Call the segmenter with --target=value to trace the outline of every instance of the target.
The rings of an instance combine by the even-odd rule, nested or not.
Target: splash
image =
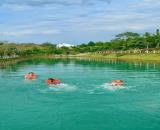
[[[70,84],[60,83],[62,84],[55,85],[51,85],[49,88],[50,90],[63,91],[74,91],[75,90],[75,86],[69,85]]]
[[[60,83],[62,84],[54,85],[49,85],[48,88],[41,90],[40,91],[44,93],[58,92],[72,92],[76,90],[76,86],[74,86],[64,83]]]
[[[100,87],[104,89],[106,89],[110,91],[114,91],[123,89],[127,89],[129,88],[122,85],[117,85],[115,86],[108,83],[104,83],[106,84],[102,84]]]

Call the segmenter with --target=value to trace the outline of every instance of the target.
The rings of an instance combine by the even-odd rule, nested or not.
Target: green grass
[[[18,62],[23,61],[30,59],[36,59],[41,58],[45,58],[50,59],[48,58],[53,58],[56,56],[52,55],[31,55],[33,56],[20,57],[14,58],[4,59],[0,59],[0,65],[3,65],[14,64]]]
[[[143,61],[160,61],[160,54],[104,54],[106,55],[102,54],[85,54],[87,55],[83,55],[82,57],[91,58],[97,58],[110,59],[125,60],[130,61],[128,60],[133,61],[133,60],[136,61],[134,60]]]

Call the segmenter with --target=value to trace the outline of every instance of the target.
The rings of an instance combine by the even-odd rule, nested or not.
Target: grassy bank
[[[31,59],[48,59],[52,58],[50,59],[57,58],[81,58],[94,59],[109,60],[113,60],[130,61],[137,61],[146,62],[144,61],[156,62],[160,63],[160,54],[92,54],[84,53],[86,54],[71,55],[67,56],[69,55],[35,55],[26,57],[22,57],[7,59],[0,59],[0,65],[2,65],[15,64],[15,63]]]
[[[15,63],[27,60],[31,59],[35,59],[42,58],[40,59],[44,58],[48,58],[46,59],[57,57],[54,55],[31,55],[33,56],[20,57],[14,58],[4,59],[0,59],[0,66],[5,66],[11,64],[15,64]]]
[[[80,57],[92,58],[95,58],[108,59],[122,60],[126,61],[124,60],[131,61],[153,61],[160,62],[160,54],[87,54]]]

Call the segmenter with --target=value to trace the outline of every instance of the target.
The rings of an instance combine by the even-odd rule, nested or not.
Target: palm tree
[[[150,33],[146,32],[143,37],[144,37],[144,43],[146,47],[147,51],[148,54],[149,43]]]
[[[159,48],[160,44],[160,32],[158,28],[156,31],[155,42],[157,43],[156,48]]]

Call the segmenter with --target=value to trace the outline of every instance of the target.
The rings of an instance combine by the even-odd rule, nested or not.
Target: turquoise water
[[[126,63],[122,62],[110,61],[100,62],[102,61],[76,60],[62,60],[58,59],[54,60],[31,60],[0,68],[0,130],[160,130],[160,66],[156,64]],[[61,85],[56,87],[49,87],[45,84],[44,80],[50,77],[53,77],[61,80]],[[121,79],[125,81],[125,85],[119,88],[115,88],[106,83],[114,79]],[[30,81],[24,80],[23,75],[33,70],[38,76],[36,80]]]

